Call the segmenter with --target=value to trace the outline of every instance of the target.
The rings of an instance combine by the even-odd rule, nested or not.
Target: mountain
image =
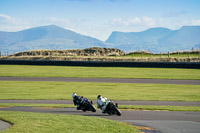
[[[123,50],[127,52],[134,51],[142,51],[140,50],[150,51],[155,53],[172,51],[185,50],[198,49],[200,48],[200,26],[184,26],[177,30],[172,30],[165,28],[151,28],[147,30],[140,32],[116,32],[118,31],[112,32],[112,33],[106,41],[106,43],[109,43],[114,45],[114,47]]]
[[[82,35],[66,29],[59,27],[55,25],[48,25],[50,26],[45,26],[33,28],[16,32],[0,32],[0,51],[4,54],[8,51],[9,53],[25,51],[39,49],[52,49],[50,50],[59,49],[79,49],[91,47],[105,47],[105,43],[101,41],[91,37]]]
[[[93,47],[104,47],[117,48],[122,50],[126,52],[139,51],[143,50],[153,52],[153,53],[179,51],[183,50],[200,49],[200,26],[184,26],[177,30],[172,30],[165,28],[160,27],[156,28],[151,28],[147,30],[140,32],[120,32],[114,31],[105,42],[99,40],[91,37],[82,35],[66,29],[59,27],[55,25],[45,26],[37,27],[16,32],[6,32],[0,31],[0,48],[1,54],[7,54],[7,50],[10,55],[14,52],[19,52],[32,50],[39,49],[60,50],[67,49],[83,49]]]

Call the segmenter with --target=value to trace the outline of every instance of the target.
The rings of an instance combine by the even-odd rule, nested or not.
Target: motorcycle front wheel
[[[116,111],[117,116],[121,116],[121,111],[115,106],[113,106],[113,110]]]
[[[92,112],[96,112],[96,108],[91,104],[89,104],[89,108],[90,108]]]

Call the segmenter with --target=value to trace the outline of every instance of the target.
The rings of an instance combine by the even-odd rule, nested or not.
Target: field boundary
[[[154,68],[187,68],[196,69],[200,69],[200,62],[114,62],[96,61],[55,61],[37,60],[0,60],[0,64],[3,65],[43,65],[60,66],[77,66],[94,67],[137,67]]]

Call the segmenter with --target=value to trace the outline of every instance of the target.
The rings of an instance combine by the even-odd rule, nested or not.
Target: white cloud
[[[0,14],[0,24],[6,24],[4,23],[11,24],[16,24],[14,25],[21,24],[28,24],[28,22],[23,20],[12,17],[4,14]]]
[[[115,25],[128,26],[136,25],[151,26],[155,26],[156,22],[153,18],[148,17],[144,16],[145,17],[142,17],[138,18],[140,17],[128,18],[129,19],[116,18],[112,19],[110,23],[111,25]]]
[[[192,22],[192,25],[200,25],[200,20],[192,20],[191,24]]]
[[[62,18],[50,17],[50,19],[49,17],[47,21],[49,21],[55,23],[59,23],[70,24],[71,23],[69,19]]]
[[[147,25],[148,26],[155,26],[156,22],[157,21],[152,18],[148,17],[143,17],[142,20],[143,24]]]
[[[4,14],[0,14],[0,21],[1,25],[3,23],[10,23],[15,24],[19,22],[20,21],[14,18]]]
[[[14,31],[21,30],[27,28],[31,27],[30,26],[30,23],[27,21],[15,18],[4,14],[0,14],[0,30],[10,31]]]

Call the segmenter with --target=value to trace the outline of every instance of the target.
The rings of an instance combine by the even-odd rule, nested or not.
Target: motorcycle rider
[[[107,104],[109,100],[108,98],[104,97],[103,97],[100,95],[98,95],[97,98],[97,107],[101,109],[102,111],[102,113],[106,113],[106,108],[108,104]]]
[[[82,107],[83,100],[83,96],[77,96],[77,94],[76,93],[72,93],[73,101],[75,106],[76,105],[77,106],[77,110],[80,110]]]

